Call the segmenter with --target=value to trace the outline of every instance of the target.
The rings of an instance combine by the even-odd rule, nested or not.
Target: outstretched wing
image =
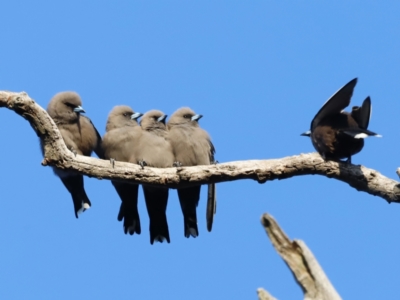
[[[329,115],[339,113],[350,104],[351,96],[352,98],[353,91],[357,82],[357,78],[355,78],[349,82],[341,88],[334,94],[329,98],[318,112],[313,119],[311,123],[311,131],[317,126],[322,119]]]
[[[370,97],[368,96],[363,102],[359,116],[359,118],[358,123],[360,128],[367,129],[369,124],[371,114],[372,110],[371,101]]]

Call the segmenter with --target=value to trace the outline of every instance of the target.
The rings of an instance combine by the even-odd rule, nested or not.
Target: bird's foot
[[[110,159],[110,163],[112,166],[113,169],[115,166],[115,159],[111,158]]]
[[[74,154],[75,158],[77,155],[77,151],[72,147],[71,146],[70,151]]]
[[[175,161],[173,164],[174,167],[176,167],[176,172],[178,173],[182,171],[183,170],[182,165],[182,163],[178,161]]]
[[[141,167],[143,170],[146,165],[147,167],[147,165],[146,161],[142,160],[139,160],[138,163]]]
[[[176,160],[173,164],[173,166],[178,168],[181,167],[182,167],[182,166],[181,162],[177,161]]]

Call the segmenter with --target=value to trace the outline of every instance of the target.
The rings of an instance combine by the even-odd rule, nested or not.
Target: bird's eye
[[[123,113],[123,116],[126,117],[127,115],[127,113]]]
[[[72,108],[75,108],[76,106],[70,103],[66,102],[65,105]]]
[[[188,119],[191,118],[191,115],[187,114],[183,116],[185,117],[184,118]]]

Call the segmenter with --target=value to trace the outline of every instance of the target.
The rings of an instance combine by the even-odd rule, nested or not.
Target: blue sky
[[[10,1],[1,4],[0,90],[25,91],[44,108],[55,93],[72,89],[81,95],[86,112],[103,136],[107,115],[114,105],[126,104],[141,112],[156,108],[170,115],[179,107],[188,106],[204,116],[200,123],[211,135],[217,150],[216,158],[221,162],[240,160],[277,158],[315,151],[309,139],[300,136],[324,102],[340,87],[355,77],[359,78],[351,105],[359,105],[366,96],[371,96],[374,112],[368,128],[383,135],[382,139],[368,139],[362,152],[353,157],[353,163],[377,169],[389,178],[397,178],[395,171],[398,166],[399,132],[397,124],[400,88],[400,3],[393,1],[340,1],[278,2],[263,1],[71,1],[60,3],[45,1]],[[142,235],[125,236],[117,217],[120,201],[110,182],[86,178],[85,187],[93,206],[76,221],[70,196],[48,167],[42,167],[38,140],[28,123],[11,111],[0,109],[0,122],[2,145],[0,232],[0,299],[7,299],[256,299],[256,288],[264,287],[279,299],[301,299],[302,295],[289,270],[272,247],[259,221],[262,213],[268,212],[275,217],[290,237],[303,239],[314,253],[341,296],[346,299],[399,299],[400,293],[396,279],[400,263],[399,250],[400,206],[355,190],[345,183],[319,176],[304,176],[261,184],[248,180],[218,184],[218,209],[212,233],[206,231],[204,188],[198,211],[200,236],[196,239],[184,239],[182,218],[176,192],[171,189],[167,212],[172,244],[150,245],[147,214],[141,192],[139,200]]]

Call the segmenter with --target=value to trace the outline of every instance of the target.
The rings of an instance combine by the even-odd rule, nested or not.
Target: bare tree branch
[[[279,226],[272,216],[268,214],[264,214],[261,219],[262,224],[275,249],[291,270],[297,282],[304,292],[304,299],[311,300],[323,299],[326,300],[337,300],[341,298],[336,291],[325,274],[323,270],[310,250],[303,241],[299,240],[291,241]]]
[[[275,298],[265,290],[262,288],[258,288],[257,291],[258,299],[261,300],[278,300]]]
[[[389,202],[400,202],[400,183],[386,177],[374,170],[358,165],[354,165],[323,160],[317,153],[303,154],[279,159],[238,161],[214,165],[160,169],[146,167],[143,171],[139,165],[120,162],[116,162],[114,169],[108,161],[79,155],[75,157],[72,152],[68,150],[55,124],[45,110],[36,103],[25,92],[17,93],[0,91],[0,107],[9,108],[29,121],[32,127],[40,138],[44,141],[45,158],[41,164],[54,166],[61,169],[71,170],[79,172],[90,177],[95,177],[99,179],[108,179],[160,185],[164,185],[173,188],[198,184],[214,183],[246,179],[253,179],[260,183],[277,179],[284,179],[301,175],[321,175],[348,183],[353,188],[382,198]]]

